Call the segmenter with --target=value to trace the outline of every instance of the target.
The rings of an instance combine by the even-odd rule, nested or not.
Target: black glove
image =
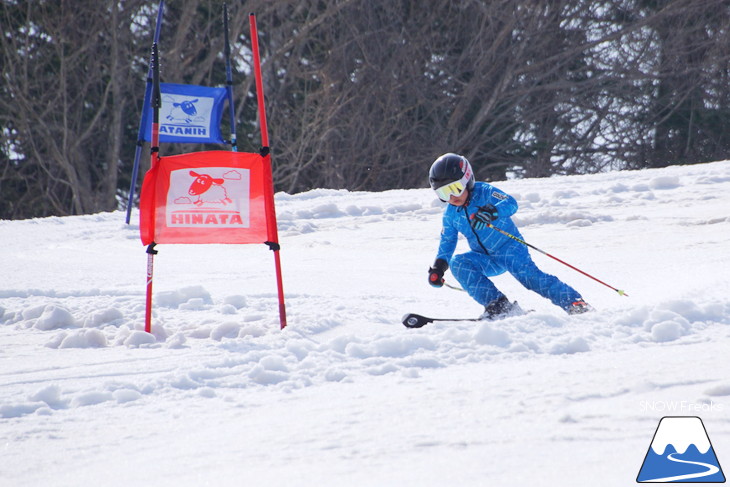
[[[476,230],[480,230],[485,228],[495,220],[498,218],[498,211],[496,207],[492,204],[488,204],[479,208],[477,212],[471,217],[471,224],[472,228]]]
[[[444,281],[443,277],[445,272],[448,268],[448,264],[445,260],[441,259],[436,259],[433,267],[429,268],[429,274],[428,278],[429,284],[435,287],[439,288],[443,286]]]

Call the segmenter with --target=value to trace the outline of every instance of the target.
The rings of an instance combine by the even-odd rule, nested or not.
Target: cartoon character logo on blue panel
[[[703,483],[725,483],[725,477],[702,421],[699,417],[663,417],[660,421],[644,460],[636,481],[640,483],[659,483],[680,482]]]
[[[171,123],[186,124],[207,122],[205,116],[199,116],[196,104],[200,102],[200,98],[190,99],[184,99],[180,97],[176,98],[170,95],[166,95],[163,99],[163,101],[169,109],[166,119]]]

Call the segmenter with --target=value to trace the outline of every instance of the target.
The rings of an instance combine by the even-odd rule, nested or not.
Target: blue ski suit
[[[503,296],[489,278],[508,271],[525,287],[548,299],[554,304],[566,310],[581,296],[578,292],[555,277],[540,270],[533,262],[526,246],[488,227],[478,230],[472,229],[471,220],[480,207],[491,204],[497,208],[498,218],[491,223],[509,234],[522,238],[511,217],[518,210],[518,204],[514,198],[488,183],[476,182],[471,192],[467,204],[463,206],[448,205],[443,215],[443,226],[437,258],[447,261],[453,275],[473,299],[485,306]],[[458,240],[459,232],[465,236],[471,251],[453,256]]]

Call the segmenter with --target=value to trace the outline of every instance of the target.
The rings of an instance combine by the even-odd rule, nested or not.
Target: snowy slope
[[[125,226],[123,213],[0,222],[1,267],[0,310],[0,478],[10,486],[147,485],[386,486],[537,486],[632,485],[662,415],[701,415],[721,465],[730,465],[730,255],[730,163],[716,163],[663,169],[494,183],[517,198],[521,208],[515,218],[528,242],[629,293],[627,298],[534,251],[535,263],[579,289],[597,312],[572,318],[504,275],[494,280],[509,297],[535,313],[494,323],[438,323],[416,330],[404,329],[399,320],[406,311],[439,316],[474,317],[482,311],[464,292],[428,287],[425,274],[436,252],[442,207],[429,189],[374,193],[321,190],[276,197],[289,328],[279,332],[273,256],[266,246],[160,245],[155,264],[154,337],[143,333],[146,256],[135,225]]]

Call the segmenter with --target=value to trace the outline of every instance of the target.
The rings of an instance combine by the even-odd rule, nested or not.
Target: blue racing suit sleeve
[[[440,242],[436,258],[445,260],[448,263],[451,259],[458,243],[458,236],[459,234],[457,228],[452,224],[451,219],[447,217],[447,214],[444,214],[443,223]]]
[[[510,217],[516,213],[518,209],[518,203],[513,197],[492,186],[488,200],[497,208],[498,216],[502,218]]]

